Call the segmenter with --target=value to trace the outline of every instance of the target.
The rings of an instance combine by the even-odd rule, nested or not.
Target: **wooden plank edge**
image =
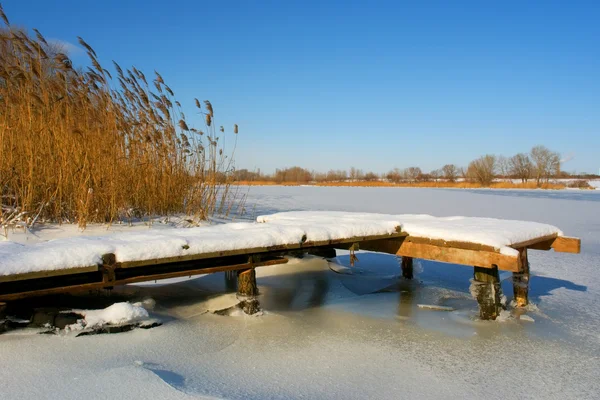
[[[474,250],[448,247],[422,243],[417,243],[400,239],[389,239],[391,240],[368,241],[361,243],[361,249],[387,253],[405,257],[409,257],[447,263],[488,268],[492,268],[496,266],[501,270],[515,272],[519,272],[522,267],[518,255],[512,256],[494,252],[479,250]]]
[[[581,239],[572,237],[560,236],[556,236],[558,237],[550,238],[540,242],[527,245],[526,248],[530,249],[547,251],[552,249],[556,252],[578,254],[581,252]]]
[[[407,235],[402,232],[396,232],[391,234],[337,239],[320,241],[305,241],[298,243],[287,244],[272,246],[213,252],[192,254],[180,256],[142,260],[119,262],[121,268],[132,268],[176,262],[198,260],[239,255],[255,254],[291,250],[300,250],[305,248],[331,246],[346,243],[353,243],[368,240],[377,240],[397,238],[401,238]]]
[[[76,274],[82,273],[93,272],[98,271],[99,267],[97,264],[92,266],[81,267],[62,269],[52,270],[36,271],[25,273],[8,275],[0,276],[0,283],[8,282],[12,282],[32,279],[45,278],[57,276],[71,275]]]
[[[37,290],[34,291],[22,292],[0,295],[0,301],[4,302],[17,300],[30,297],[34,297],[64,293],[74,293],[104,289],[104,288],[142,282],[166,279],[177,277],[201,275],[219,272],[233,271],[268,266],[284,264],[289,261],[285,258],[257,262],[239,264],[228,266],[213,267],[195,270],[173,272],[149,275],[145,275],[117,280],[110,282],[95,282],[76,285]]]

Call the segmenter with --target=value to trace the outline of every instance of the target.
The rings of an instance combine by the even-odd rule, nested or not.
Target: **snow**
[[[105,304],[126,301],[134,303],[150,296],[157,304],[150,316],[162,319],[162,327],[116,334],[79,337],[40,335],[18,330],[0,335],[2,399],[54,398],[73,399],[132,398],[189,399],[400,398],[423,399],[448,398],[475,399],[597,399],[600,392],[600,310],[597,305],[600,297],[600,220],[598,191],[516,191],[377,188],[251,188],[247,204],[263,214],[293,210],[335,210],[347,212],[432,213],[444,217],[457,215],[531,221],[559,226],[568,234],[582,238],[582,255],[530,251],[532,273],[530,295],[533,302],[524,318],[508,318],[502,323],[476,320],[476,304],[467,291],[473,268],[423,261],[415,281],[400,280],[398,261],[395,256],[361,252],[356,267],[350,267],[347,253],[339,252],[334,264],[311,256],[282,265],[256,269],[264,316],[231,318],[208,313],[220,296],[228,296],[223,274],[215,274],[168,285],[115,287]],[[100,296],[80,296],[71,308],[95,308]],[[439,312],[417,308],[419,304],[453,307],[455,311]],[[510,278],[503,283],[503,291],[511,301]],[[331,270],[335,267],[349,273],[339,274]]]
[[[71,330],[79,330],[85,328],[97,328],[106,325],[116,325],[129,324],[141,321],[149,317],[148,313],[141,303],[132,304],[128,302],[118,302],[104,309],[98,310],[73,310],[73,312],[84,316],[84,320],[68,327]]]
[[[326,212],[282,212],[258,217],[257,221],[262,223],[241,222],[191,228],[165,229],[127,232],[101,236],[85,236],[69,237],[31,244],[25,244],[9,241],[0,242],[0,275],[21,274],[31,272],[93,266],[101,263],[102,254],[114,253],[118,262],[146,260],[212,252],[295,244],[299,243],[305,238],[309,241],[317,241],[390,234],[399,228],[412,235],[426,238],[477,243],[492,246],[504,254],[516,256],[517,251],[508,247],[512,244],[543,236],[563,233],[557,228],[547,224],[486,218],[450,217],[440,218],[427,215],[397,215],[370,213]]]
[[[258,221],[276,223],[281,225],[298,226],[305,230],[310,238],[319,237],[315,240],[326,240],[336,238],[327,236],[330,232],[330,227],[336,227],[340,232],[354,236],[362,236],[365,231],[373,235],[382,234],[383,228],[387,228],[387,233],[392,233],[397,225],[409,235],[431,239],[439,239],[447,241],[458,241],[481,244],[491,246],[503,253],[509,255],[518,255],[517,251],[509,247],[510,245],[553,234],[564,235],[559,229],[551,225],[524,221],[506,220],[491,218],[480,218],[456,216],[450,217],[436,217],[429,215],[392,215],[369,213],[355,213],[322,211],[310,212],[299,211],[280,213],[258,217]]]

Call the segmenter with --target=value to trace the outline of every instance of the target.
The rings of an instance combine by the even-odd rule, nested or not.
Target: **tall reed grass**
[[[5,25],[0,28],[0,188],[2,211],[0,223],[5,226],[15,219],[30,224],[38,220],[78,223],[82,228],[89,222],[109,222],[134,216],[184,213],[198,219],[205,219],[217,212],[228,213],[234,208],[229,182],[235,148],[227,155],[219,141],[225,133],[224,127],[216,128],[211,102],[195,100],[195,105],[205,121],[201,130],[190,127],[173,92],[157,71],[152,80],[135,67],[124,69],[114,62],[115,77],[102,66],[94,49],[79,37],[79,44],[86,50],[91,67],[76,69],[67,55],[51,45],[36,29],[31,36],[25,30],[12,27],[0,6],[0,16]],[[238,135],[237,124],[231,134]]]

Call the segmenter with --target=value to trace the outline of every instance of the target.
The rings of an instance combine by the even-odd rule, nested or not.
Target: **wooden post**
[[[471,292],[478,302],[480,313],[480,318],[483,320],[495,320],[498,316],[501,310],[501,304],[500,300],[501,294],[501,290],[498,270],[497,266],[490,268],[484,268],[475,266],[474,269],[474,278],[471,287]]]
[[[528,305],[528,293],[529,287],[530,271],[527,253],[527,248],[523,248],[525,249],[520,250],[520,256],[522,267],[522,271],[519,273],[513,273],[513,286],[514,302],[516,303],[516,307],[524,307]]]
[[[403,256],[401,260],[401,264],[402,274],[403,278],[408,279],[413,279],[413,258],[411,257],[407,257]]]
[[[248,297],[257,296],[258,292],[256,281],[256,277],[254,268],[238,271],[237,282],[237,294],[243,296],[250,296]]]

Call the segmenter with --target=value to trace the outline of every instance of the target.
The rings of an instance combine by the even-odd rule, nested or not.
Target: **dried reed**
[[[233,155],[228,157],[219,145],[212,103],[205,101],[206,132],[189,127],[171,90],[157,71],[151,87],[143,73],[134,67],[125,70],[115,63],[116,79],[101,65],[93,48],[80,37],[79,42],[87,51],[91,66],[84,70],[75,68],[68,56],[48,43],[36,29],[34,37],[11,26],[0,6],[0,17],[7,27],[0,28],[0,188],[2,210],[0,226],[17,215],[29,225],[35,219],[78,223],[82,228],[89,222],[111,222],[127,216],[167,215],[177,213],[192,215],[198,220],[208,218],[218,212],[231,212],[236,195],[229,189]],[[201,109],[201,103],[196,99],[196,106]]]

